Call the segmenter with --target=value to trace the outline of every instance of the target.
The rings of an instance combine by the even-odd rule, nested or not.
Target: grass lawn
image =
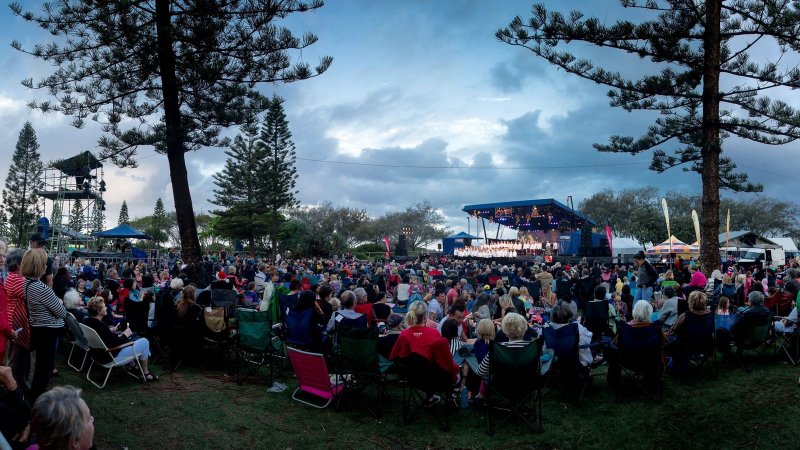
[[[283,379],[290,387],[283,393],[266,393],[266,376],[252,377],[241,387],[220,371],[207,371],[189,367],[172,374],[156,364],[152,371],[160,375],[160,382],[140,384],[117,369],[105,389],[99,390],[67,366],[63,355],[59,357],[60,376],[53,382],[80,386],[95,418],[95,441],[100,449],[140,449],[347,448],[351,449],[450,448],[703,448],[765,449],[796,448],[800,439],[800,370],[771,358],[757,358],[750,373],[720,362],[717,379],[701,379],[686,385],[667,377],[662,404],[656,404],[643,397],[617,399],[605,384],[604,367],[595,372],[594,385],[579,407],[557,392],[550,392],[543,400],[543,434],[533,434],[515,421],[492,437],[486,435],[482,409],[471,409],[452,418],[450,433],[443,433],[432,416],[423,415],[407,426],[402,425],[399,396],[388,406],[381,422],[371,418],[357,401],[338,413],[333,409],[318,410],[291,400],[291,394],[295,386],[293,379]]]

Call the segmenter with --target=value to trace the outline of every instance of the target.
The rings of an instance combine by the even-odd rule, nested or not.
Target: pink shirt
[[[707,278],[700,270],[696,270],[692,276],[689,286],[696,287],[705,288],[707,283]]]

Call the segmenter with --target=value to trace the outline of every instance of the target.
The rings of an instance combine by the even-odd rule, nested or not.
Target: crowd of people
[[[45,424],[55,416],[66,417],[56,409],[72,407],[70,433],[58,435],[75,443],[90,443],[92,431],[88,408],[74,388],[48,389],[54,373],[58,343],[68,314],[97,332],[108,348],[120,348],[114,356],[137,356],[143,383],[159,380],[147,365],[151,354],[148,334],[155,330],[201,335],[208,332],[202,316],[213,291],[227,290],[237,307],[268,311],[273,322],[283,324],[285,341],[326,354],[334,350],[340,328],[378,328],[380,361],[387,365],[413,353],[423,355],[438,366],[457,394],[472,402],[481,402],[491,364],[490,345],[520,346],[542,337],[544,328],[558,329],[577,322],[582,346],[578,361],[587,368],[608,363],[609,384],[616,384],[619,370],[612,351],[587,347],[602,338],[613,342],[621,322],[634,327],[657,325],[663,332],[665,359],[678,375],[685,370],[684,330],[700,322],[716,333],[719,350],[728,354],[743,337],[742,328],[758,315],[772,315],[776,310],[786,317],[776,321],[773,329],[789,333],[797,327],[796,299],[800,288],[798,261],[790,261],[786,267],[748,270],[722,264],[707,277],[694,263],[654,267],[641,252],[630,265],[605,265],[583,261],[576,264],[518,262],[505,265],[467,256],[424,258],[403,263],[390,261],[364,262],[349,256],[275,261],[222,252],[205,255],[201,269],[192,279],[178,259],[109,263],[82,259],[53,261],[41,247],[42,241],[33,235],[29,249],[2,250],[0,310],[0,419],[2,435],[10,442],[37,442],[41,448],[64,448],[45,443],[46,433],[61,425]],[[593,305],[609,312],[602,330],[588,326],[580,315]],[[431,392],[427,399],[431,405],[443,399]],[[542,358],[553,357],[546,347]],[[37,354],[32,368],[31,353]],[[732,320],[715,320],[726,315]]]

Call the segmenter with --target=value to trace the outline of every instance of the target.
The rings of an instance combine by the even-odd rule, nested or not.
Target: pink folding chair
[[[292,395],[292,399],[316,408],[323,409],[329,405],[342,391],[344,387],[343,383],[336,380],[335,376],[330,375],[323,354],[315,353],[299,350],[288,346],[288,357],[294,370],[299,386]],[[324,404],[320,405],[303,400],[296,395],[301,391],[326,400]]]

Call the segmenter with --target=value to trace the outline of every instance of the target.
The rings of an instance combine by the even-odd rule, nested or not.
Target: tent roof
[[[581,228],[586,224],[593,226],[598,226],[593,220],[581,213],[570,208],[554,199],[539,199],[467,205],[461,209],[472,216],[478,216],[514,229],[525,230],[552,230],[575,229]]]
[[[781,248],[781,246],[773,241],[757,234],[751,231],[741,230],[729,232],[728,240],[728,248],[734,247],[751,248]],[[726,233],[721,233],[719,236],[719,243],[724,246],[726,243]]]
[[[770,238],[770,240],[783,247],[783,250],[787,251],[796,252],[798,251],[798,248],[794,242],[793,238],[785,237],[776,237],[774,238]]]
[[[89,175],[91,170],[92,170],[102,167],[102,163],[89,151],[84,151],[84,152],[69,158],[56,161],[51,164],[51,167],[58,169],[66,175],[71,176],[82,176]]]
[[[108,238],[114,238],[123,239],[127,238],[132,239],[152,239],[150,236],[134,228],[127,224],[123,224],[114,228],[99,232],[92,233],[93,236]]]
[[[443,239],[484,239],[477,236],[473,236],[462,231],[454,235],[450,236],[449,236]]]

